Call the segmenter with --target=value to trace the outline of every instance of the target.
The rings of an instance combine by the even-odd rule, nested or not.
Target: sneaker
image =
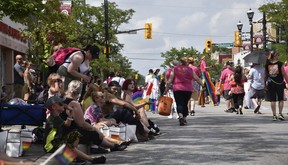
[[[195,111],[191,111],[190,116],[195,116]]]
[[[273,117],[273,121],[277,121],[277,116],[275,114]]]
[[[174,117],[171,115],[169,115],[168,118],[171,119]]]
[[[98,148],[90,148],[90,153],[93,154],[102,154],[110,152],[109,151],[100,147]]]
[[[106,161],[106,157],[104,156],[99,156],[101,157],[93,158],[93,159],[91,163],[92,164],[104,164]]]
[[[86,161],[81,159],[76,158],[71,164],[74,165],[85,165],[86,163]]]
[[[185,125],[184,120],[183,118],[179,118],[179,122],[180,126],[184,126]]]
[[[110,150],[111,152],[116,151],[122,151],[126,149],[128,147],[124,145],[121,145],[115,144],[113,148],[110,148]]]
[[[240,115],[244,115],[243,114],[242,108],[239,109],[240,113],[239,111]]]
[[[283,115],[281,114],[279,114],[278,119],[282,121],[286,120],[285,119]]]
[[[255,108],[254,113],[257,113],[259,111],[260,107],[260,105],[259,105]]]

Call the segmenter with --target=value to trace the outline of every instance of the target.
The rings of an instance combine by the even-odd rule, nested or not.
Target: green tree
[[[210,68],[209,71],[211,78],[218,78],[222,68],[221,64],[220,64],[215,60],[211,60],[210,55],[206,54],[202,54],[202,55],[195,49],[193,47],[189,48],[182,48],[179,50],[175,48],[173,48],[169,51],[167,51],[163,53],[161,53],[161,57],[166,58],[161,66],[162,67],[165,69],[169,68],[170,64],[173,60],[177,60],[178,61],[183,57],[193,57],[195,60],[194,64],[195,66],[199,66],[201,61],[201,57],[204,55],[205,56],[209,56],[206,59],[207,66],[211,66],[211,70]]]
[[[47,0],[46,3],[42,3],[42,0],[23,1],[21,0],[11,0],[7,1],[5,0],[0,2],[0,10],[2,11],[0,17],[9,15],[12,20],[23,24],[27,26],[27,28],[23,30],[23,35],[29,40],[30,46],[28,54],[28,58],[34,62],[38,66],[37,68],[43,71],[46,67],[45,60],[50,53],[51,47],[59,43],[63,44],[63,46],[72,46],[82,48],[89,44],[98,45],[103,51],[105,39],[104,18],[104,9],[103,5],[98,7],[73,3],[73,7],[72,14],[68,16],[59,12],[60,3],[59,0]],[[127,77],[135,71],[131,69],[131,63],[119,53],[124,45],[119,42],[116,35],[120,25],[124,23],[128,23],[134,12],[132,9],[126,10],[122,10],[118,8],[117,4],[113,2],[109,2],[109,22],[109,43],[111,51],[110,61],[107,61],[104,56],[101,56],[99,61],[92,62],[93,70],[95,74],[100,74],[104,78],[109,71],[122,71]]]
[[[274,28],[279,30],[279,36],[276,36],[275,41],[283,40],[285,41],[285,44],[283,44],[277,43],[272,45],[272,49],[277,49],[280,53],[280,60],[288,60],[288,55],[287,57],[288,51],[288,2],[287,0],[283,0],[279,2],[271,2],[263,5],[258,9],[262,12],[265,12],[267,16],[267,19],[268,21],[274,23],[272,24]]]

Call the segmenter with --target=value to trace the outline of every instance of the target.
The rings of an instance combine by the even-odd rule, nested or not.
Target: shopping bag
[[[165,96],[161,96],[160,98],[159,96],[158,105],[158,113],[161,115],[165,116],[169,116],[171,112],[171,108],[173,101],[173,99],[169,97]]]
[[[139,142],[138,141],[136,134],[136,125],[128,125],[127,123],[126,128],[126,139],[125,140],[127,141],[132,140],[130,141],[137,143],[135,142]]]
[[[125,125],[121,123],[122,124],[119,124],[116,128],[115,126],[109,127],[109,134],[111,138],[119,140],[125,140],[126,138],[126,125]]]
[[[103,127],[100,128],[100,132],[103,133],[104,136],[110,136],[110,131],[109,127],[105,124],[103,122]]]
[[[22,153],[21,155],[25,154],[25,152],[27,152],[31,146],[33,140],[32,135],[33,137],[32,132],[33,130],[26,129],[22,129],[21,132],[20,136],[22,145]]]
[[[0,139],[1,144],[4,144],[4,149],[1,145],[1,150],[5,151],[8,156],[11,157],[19,157],[23,155],[30,147],[32,143],[32,130],[24,129],[20,130],[15,130],[3,131],[6,132],[6,139],[5,137],[5,133],[2,133],[1,131],[1,141]],[[4,141],[4,143],[1,142]]]
[[[6,129],[4,132],[4,130],[0,132],[0,153],[4,153],[5,152],[6,144],[6,143],[8,132]]]
[[[20,157],[22,155],[22,151],[21,134],[21,130],[9,130],[7,135],[5,151],[7,155],[7,156],[12,157]]]

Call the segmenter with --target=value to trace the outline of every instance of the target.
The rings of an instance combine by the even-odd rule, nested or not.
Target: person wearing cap
[[[88,45],[87,47],[82,50],[84,51],[77,51],[71,54],[59,68],[57,71],[58,74],[65,77],[64,86],[64,90],[66,90],[68,86],[69,83],[73,80],[81,80],[86,83],[90,82],[92,77],[88,75],[91,71],[90,62],[95,59],[99,58],[100,49],[96,46],[92,45]]]
[[[224,89],[223,96],[225,100],[226,105],[226,109],[223,111],[228,112],[232,112],[236,109],[232,106],[233,101],[232,103],[232,95],[229,94],[231,89],[231,86],[229,82],[229,77],[234,74],[234,71],[232,67],[230,62],[228,62],[230,61],[226,62],[226,68],[221,72],[220,81],[219,83],[222,84],[224,84],[224,88],[222,89]]]
[[[177,112],[179,116],[179,122],[180,126],[183,126],[187,124],[186,118],[188,115],[188,103],[191,97],[191,96],[193,89],[193,85],[192,83],[194,79],[202,86],[204,86],[204,85],[193,70],[187,65],[187,58],[183,56],[180,60],[181,64],[177,66],[171,71],[169,79],[167,82],[166,87],[164,94],[167,94],[168,91],[172,84],[173,84],[173,91],[175,98],[175,99],[177,106]]]
[[[200,87],[196,80],[195,79],[192,83],[193,85],[193,89],[192,94],[190,100],[188,104],[188,106],[189,110],[188,108],[189,113],[191,116],[195,116],[195,107],[196,101],[198,101],[199,94],[200,88]],[[193,57],[189,57],[188,60],[189,65],[188,66],[193,70],[195,74],[199,77],[201,76],[201,72],[200,72],[199,68],[193,65],[194,63],[194,59]]]
[[[103,156],[95,158],[93,158],[83,152],[77,148],[81,135],[78,131],[74,130],[69,132],[68,131],[66,135],[63,131],[64,127],[70,127],[73,120],[73,111],[66,106],[66,113],[68,117],[65,121],[60,117],[60,114],[65,110],[63,102],[66,98],[62,98],[57,95],[55,95],[51,97],[46,101],[45,105],[50,111],[51,115],[47,118],[44,133],[44,143],[45,141],[44,148],[45,152],[49,153],[53,153],[54,152],[64,143],[74,151],[78,158],[89,161],[93,164],[105,163],[107,159]]]

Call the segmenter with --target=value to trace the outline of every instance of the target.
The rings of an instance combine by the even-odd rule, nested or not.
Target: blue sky
[[[163,61],[160,55],[161,52],[169,51],[172,47],[179,48],[183,47],[190,48],[191,46],[201,52],[202,52],[205,47],[205,40],[212,37],[213,43],[232,43],[234,39],[234,33],[237,29],[237,24],[239,20],[243,23],[243,32],[249,32],[249,21],[246,13],[250,8],[255,12],[253,22],[262,17],[262,13],[258,11],[259,6],[268,2],[273,2],[273,0],[188,0],[108,0],[111,1],[116,2],[121,9],[133,9],[135,12],[129,24],[126,24],[120,27],[119,30],[125,30],[143,28],[146,22],[152,22],[153,30],[152,40],[144,40],[144,31],[140,31],[136,34],[119,34],[118,37],[120,42],[124,44],[123,55],[127,57],[132,64],[132,68],[136,69],[141,74],[147,74],[149,69],[154,68],[159,68]],[[98,6],[105,0],[86,0],[87,4]],[[162,67],[160,72],[164,72]]]

